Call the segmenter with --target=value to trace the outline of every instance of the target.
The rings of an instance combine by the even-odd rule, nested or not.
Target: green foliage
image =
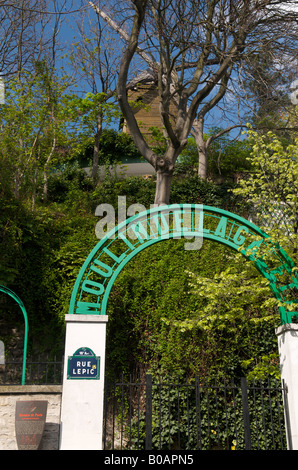
[[[236,256],[221,246],[206,241],[200,251],[188,251],[184,249],[185,240],[160,243],[141,253],[129,263],[116,282],[110,296],[108,308],[107,371],[113,375],[151,368],[182,375],[218,375],[231,376],[249,373],[260,362],[258,358],[268,356],[276,352],[275,338],[272,332],[274,325],[273,315],[266,315],[266,302],[270,303],[266,286],[261,282],[258,290],[254,290],[253,303],[249,301],[250,278],[260,281],[256,271],[253,275],[247,267],[242,279],[243,266]],[[138,201],[149,208],[154,196],[154,181],[135,178],[105,180],[94,190],[88,178],[71,167],[61,173],[53,174],[49,181],[49,206],[38,206],[32,213],[23,205],[15,202],[13,196],[7,199],[7,212],[3,214],[2,229],[7,241],[6,257],[2,264],[5,276],[9,270],[12,277],[9,286],[15,289],[23,300],[28,311],[30,327],[35,343],[46,325],[52,325],[50,331],[55,331],[55,337],[51,333],[45,345],[55,342],[57,349],[64,344],[56,339],[63,336],[64,314],[68,312],[69,299],[77,275],[86,257],[97,241],[94,231],[97,220],[94,214],[95,207],[102,202],[110,202],[116,209],[118,194],[127,195],[127,206]],[[173,183],[173,202],[199,202],[205,199],[209,204],[228,205],[228,194],[226,189],[197,179],[181,180],[177,178]],[[190,294],[190,283],[194,282],[189,272],[196,274],[204,287],[204,296]],[[6,223],[11,205],[20,213],[19,220],[12,213],[10,225]],[[229,310],[230,302],[235,304],[233,310]],[[217,299],[213,289],[219,294]],[[224,289],[225,295],[220,294]]]
[[[251,264],[241,263],[240,254],[233,261],[218,274],[214,275],[213,279],[196,276],[190,273],[192,281],[189,286],[193,289],[193,293],[198,296],[203,300],[204,308],[201,310],[200,315],[196,321],[196,326],[207,331],[216,327],[219,329],[225,329],[229,326],[236,335],[238,322],[244,322],[245,318],[249,318],[250,322],[257,323],[261,319],[267,321],[274,321],[276,312],[268,313],[276,304],[276,300],[271,298],[271,293],[269,289],[269,282],[261,276]],[[192,328],[192,324],[189,325],[185,324],[179,326],[183,328]],[[254,284],[256,288],[252,290]],[[255,310],[255,314],[251,313]]]
[[[69,126],[76,135],[76,139],[72,148],[72,157],[80,159],[86,155],[86,153],[88,158],[88,149],[94,147],[94,137],[97,132],[98,121],[101,120],[105,125],[109,125],[115,120],[120,119],[120,111],[118,105],[113,102],[109,102],[106,93],[96,93],[94,94],[89,92],[83,98],[76,95],[66,95],[64,98],[64,105],[68,112],[68,116]],[[109,141],[109,135],[113,135],[114,131],[106,130],[103,135],[102,142]],[[101,157],[102,162],[106,163],[104,152],[102,152]]]
[[[268,310],[272,303],[269,287],[262,282],[256,270],[252,274],[246,267],[247,279],[242,287],[243,264],[238,267],[240,260],[232,255],[226,247],[205,241],[200,251],[184,251],[184,240],[160,243],[141,253],[131,261],[124,271],[118,278],[111,293],[109,302],[108,367],[114,369],[116,376],[125,367],[124,371],[133,373],[136,368],[158,370],[162,375],[166,373],[190,376],[197,374],[202,377],[217,375],[232,377],[246,374],[253,368],[260,355],[277,353],[276,339],[273,333],[274,326],[279,319],[278,313]],[[210,290],[203,290],[203,296],[190,294],[190,270],[206,287],[210,282]],[[258,291],[254,292],[251,300],[250,282],[255,287],[250,278],[261,281]],[[275,361],[275,373],[278,373],[277,361]],[[229,277],[227,266],[231,267],[231,274]]]
[[[1,246],[0,271],[3,283],[16,291],[25,304],[28,314],[30,327],[29,342],[47,348],[58,349],[63,347],[64,314],[68,312],[69,299],[77,274],[86,257],[98,240],[94,232],[97,219],[94,214],[96,206],[107,201],[117,209],[118,195],[126,195],[128,205],[138,202],[149,208],[154,196],[155,181],[151,179],[147,180],[137,177],[120,180],[116,179],[106,179],[94,189],[93,184],[83,171],[79,171],[75,165],[67,162],[60,170],[51,174],[48,181],[48,204],[36,204],[34,211],[31,210],[31,204],[17,199],[11,194],[4,178],[0,181],[2,190],[0,220]],[[219,203],[221,191],[211,184],[198,184],[195,179],[183,182],[178,179],[174,183],[173,201],[181,200],[182,188],[185,202],[197,202],[197,192],[207,195],[210,187],[210,203],[215,196]],[[131,339],[136,327],[134,317],[125,313],[125,321],[121,320],[113,341],[120,345],[126,344],[121,366],[116,360],[119,368],[124,370],[131,345]],[[175,292],[175,284],[179,279],[175,277],[176,281],[169,284],[169,291],[161,305],[163,314],[166,315],[167,307],[174,309],[173,301],[180,301]],[[135,303],[135,309],[146,308],[146,304],[142,305],[144,295],[148,297],[148,303],[153,292],[147,291],[146,282],[142,297],[137,297],[139,304]],[[139,345],[137,340],[136,345],[139,355],[142,348],[147,348],[145,336]],[[171,334],[173,342],[180,339],[173,330]],[[44,335],[44,329],[50,332],[45,340],[39,341]],[[150,265],[151,249],[146,256],[148,266]],[[111,359],[119,353],[117,348],[111,352]],[[177,352],[182,359],[183,351],[182,344]],[[142,285],[142,277],[146,275],[141,270],[139,281]],[[135,285],[135,281],[131,279],[127,284]],[[135,367],[134,359],[128,369]],[[188,294],[183,294],[186,300]],[[116,297],[116,309],[118,301]],[[128,288],[126,295],[130,292]]]
[[[257,224],[272,236],[273,240],[279,243],[282,247],[296,258],[297,246],[298,218],[298,143],[285,146],[282,141],[271,132],[266,135],[262,135],[249,130],[248,135],[252,150],[249,160],[252,166],[252,172],[248,177],[240,181],[239,186],[232,191],[243,198]]]
[[[124,163],[127,162],[140,161],[142,157],[140,153],[136,147],[131,136],[125,133],[121,132],[117,132],[111,129],[107,129],[103,131],[100,141],[100,155],[102,163],[108,163],[110,164],[122,162]]]
[[[278,360],[276,339],[273,332],[279,317],[267,284],[252,266],[245,263],[244,258],[219,245],[205,241],[201,250],[189,251],[184,249],[185,239],[155,245],[141,253],[130,262],[118,278],[110,295],[108,310],[107,370],[110,375],[128,374],[150,369],[162,374],[169,373],[192,377],[197,374],[203,377],[219,375],[226,377],[245,375],[262,377],[266,374],[278,375]],[[46,348],[55,349],[63,348],[64,315],[68,310],[70,296],[76,277],[83,262],[97,241],[94,230],[97,222],[94,212],[97,204],[109,202],[117,209],[119,195],[127,196],[127,206],[138,202],[148,208],[154,199],[155,179],[131,178],[107,178],[94,188],[93,183],[76,165],[66,162],[48,177],[48,204],[37,204],[33,212],[25,199],[17,201],[10,188],[10,181],[5,178],[7,167],[0,162],[1,178],[0,182],[1,198],[0,231],[1,238],[0,273],[3,283],[15,290],[23,301],[28,312],[32,347],[42,344]],[[237,197],[245,197],[248,206],[262,202],[262,209],[271,207],[269,193],[277,171],[280,184],[275,185],[274,196],[293,211],[287,213],[293,231],[296,207],[295,164],[295,148],[283,149],[274,141],[268,151],[264,141],[257,141],[250,163],[256,169],[235,191]],[[234,210],[235,198],[226,186],[200,180],[196,177],[178,177],[173,178],[171,203],[202,203]],[[114,132],[108,132],[106,144],[112,147]],[[281,239],[289,247],[294,240]],[[254,155],[262,163],[258,166],[253,159]],[[124,142],[123,153],[129,146],[129,142]],[[286,170],[288,178],[284,177],[282,169]],[[46,341],[44,331],[50,332]]]
[[[87,194],[74,187],[70,191],[71,199],[67,200],[68,205],[38,205],[33,212],[26,203],[18,200],[8,192],[2,195],[0,217],[0,233],[1,241],[0,268],[1,284],[7,285],[18,294],[24,304],[28,314],[29,326],[29,350],[45,350],[53,352],[60,352],[64,346],[64,314],[68,312],[68,308],[71,291],[80,268],[84,260],[97,241],[94,231],[94,218],[89,209],[87,203],[83,204],[82,195]],[[7,300],[3,299],[4,304],[0,309],[0,315],[2,328],[1,339],[7,330],[5,325],[15,325],[21,323],[21,329],[23,328],[19,313],[12,302],[7,304]]]
[[[75,201],[78,197],[75,197],[75,193],[79,191],[79,198],[81,200],[88,198],[89,194],[92,194],[93,187],[93,183],[90,178],[88,178],[86,173],[75,164],[69,162],[61,167],[60,171],[53,172],[49,177],[48,182],[48,201],[51,202],[64,203],[68,206]]]
[[[277,351],[272,340],[266,342],[268,327],[272,331],[279,321],[279,316],[277,310],[277,304],[268,287],[267,282],[253,271],[251,265],[240,263],[240,254],[235,258],[237,264],[229,263],[229,267],[211,277],[200,274],[192,274],[192,287],[194,294],[200,298],[202,302],[196,318],[188,318],[184,321],[176,321],[176,326],[185,331],[197,328],[212,334],[214,329],[226,336],[234,331],[235,343],[231,342],[229,348],[230,354],[236,344],[246,347],[246,352],[252,356],[243,359],[242,366],[250,376],[261,377],[268,374],[278,376],[279,372]],[[279,139],[270,132],[265,136],[249,131],[249,140],[252,147],[252,153],[249,159],[253,170],[239,185],[233,192],[244,199],[246,206],[254,216],[264,230],[271,235],[273,240],[283,247],[295,261],[297,250],[297,177],[298,173],[297,160],[297,146],[290,145],[285,148]],[[247,340],[253,336],[257,339],[260,331],[264,332],[263,340],[259,343],[256,350],[251,349]],[[267,250],[263,254],[266,263],[270,262],[271,252]],[[290,294],[295,296],[295,291]]]
[[[153,126],[148,128],[149,129],[147,130],[151,132],[150,139],[150,145],[153,150],[157,155],[161,155],[161,156],[165,154],[167,147],[167,141],[165,137],[164,133],[160,128]]]
[[[50,73],[45,63],[35,63],[36,73],[23,73],[20,78],[11,79],[6,88],[6,103],[0,107],[0,125],[1,149],[0,153],[1,169],[0,180],[9,175],[8,183],[11,189],[17,197],[27,197],[36,193],[44,182],[45,176],[51,167],[67,157],[61,150],[67,146],[69,139],[67,124],[68,115],[63,103],[63,95],[69,83],[69,77]]]
[[[194,138],[193,137],[189,137],[186,146],[181,153],[178,158],[178,162],[192,166],[197,166],[198,164],[198,148]]]
[[[3,188],[3,183],[1,186],[1,200],[0,223],[0,238],[1,242],[0,261],[0,284],[5,285],[11,285],[14,281],[19,272],[18,254],[21,252],[21,242],[23,234],[22,219],[24,222],[26,213],[21,204],[10,194],[8,188]]]
[[[93,193],[93,197],[97,204],[109,202],[113,207],[117,208],[119,194],[127,197],[127,206],[136,203],[143,204],[148,210],[154,201],[155,187],[155,178],[145,179],[141,177],[130,177],[123,179],[106,179],[97,185]],[[172,181],[170,203],[203,203],[220,207],[233,208],[233,197],[229,191],[233,187],[226,185],[217,185],[211,182],[200,180],[196,177],[182,178],[176,177]]]
[[[233,198],[228,192],[231,186],[227,185],[218,185],[215,183],[199,179],[196,175],[191,177],[181,179],[177,178],[173,180],[171,188],[170,203],[192,203],[203,204],[218,207],[231,208],[233,204]]]
[[[219,176],[232,177],[237,173],[246,172],[251,168],[248,158],[251,150],[248,140],[231,140],[225,134],[213,141],[208,150],[208,159],[207,172],[210,178]],[[215,128],[210,131],[210,135],[213,135],[220,131],[220,129]]]
[[[219,177],[233,178],[235,174],[248,171],[251,167],[250,163],[248,159],[250,152],[250,146],[248,140],[232,140],[226,135],[222,135],[213,141],[208,148],[207,169],[208,179],[215,179]],[[191,167],[197,167],[198,163],[198,149],[194,137],[189,137],[187,145],[180,155],[178,161],[180,164],[187,165]],[[205,135],[205,139],[211,136],[215,135],[221,131],[221,129],[216,127],[209,130],[208,134]]]
[[[202,380],[198,377],[188,381],[182,381],[178,378],[152,376],[152,450],[174,450],[245,450],[246,446],[243,416],[243,405],[240,381]],[[283,431],[282,394],[277,391],[281,383],[272,379],[267,381],[253,381],[248,383],[247,392],[248,406],[250,412],[251,450],[279,449],[286,449],[286,439]],[[145,448],[146,438],[146,414],[141,408],[129,406],[129,400],[136,395],[134,402],[140,405],[143,386],[138,383],[136,393],[133,387],[129,387],[129,396],[123,392],[123,388],[117,392],[121,395],[121,405],[125,405],[121,410],[116,424],[115,435],[120,428],[123,433],[123,445],[124,449],[140,450]]]

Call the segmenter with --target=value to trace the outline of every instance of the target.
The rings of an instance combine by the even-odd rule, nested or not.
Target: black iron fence
[[[107,451],[111,449],[150,450],[242,450],[246,449],[257,450],[280,450],[287,449],[285,416],[284,410],[285,390],[278,381],[272,380],[248,383],[244,377],[238,383],[234,381],[229,384],[215,380],[202,382],[198,377],[186,383],[176,381],[153,381],[152,376],[147,374],[146,382],[106,384],[105,395],[104,447]]]
[[[26,365],[25,385],[41,385],[45,384],[50,385],[58,385],[62,384],[63,372],[63,358],[54,356],[53,358],[49,358],[49,356],[40,356],[36,358],[27,358]],[[4,365],[0,365],[0,385],[21,385],[22,375],[23,361],[17,360],[7,360]]]
[[[286,433],[287,395],[285,388],[279,381],[273,380],[247,382],[245,378],[229,383],[217,380],[209,380],[203,381],[198,377],[188,381],[156,379],[148,374],[145,381],[109,383],[106,379],[105,389],[104,426],[103,441],[104,449],[143,450],[212,450],[216,449],[239,450],[249,449],[256,450],[280,450],[287,449]],[[63,359],[41,357],[33,360],[29,358],[26,365],[26,385],[61,385],[63,377]],[[0,385],[21,385],[22,361],[10,361],[0,368]]]

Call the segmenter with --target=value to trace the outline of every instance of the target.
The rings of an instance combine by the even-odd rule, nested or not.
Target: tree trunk
[[[204,134],[203,130],[204,122],[204,118],[200,117],[193,126],[193,130],[192,135],[194,136],[196,143],[198,151],[198,176],[203,179],[207,179],[207,144],[204,140]]]
[[[198,166],[198,174],[199,178],[206,180],[207,178],[207,150],[204,146],[204,148],[198,148],[199,157]]]
[[[155,156],[155,166],[157,176],[156,185],[155,199],[154,204],[159,205],[169,204],[170,200],[170,192],[173,175],[175,164],[176,159],[179,153],[172,147],[169,148],[165,156],[161,157]]]
[[[173,172],[158,170],[157,173],[156,187],[155,198],[154,204],[159,205],[169,204],[170,200],[170,191],[173,174]]]

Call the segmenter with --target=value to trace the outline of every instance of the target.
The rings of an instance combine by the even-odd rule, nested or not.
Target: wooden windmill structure
[[[133,102],[134,104],[133,108],[137,122],[142,133],[149,144],[151,139],[153,129],[156,128],[162,132],[163,130],[163,125],[159,110],[159,103],[160,99],[157,87],[157,82],[154,78],[147,75],[142,81],[143,74],[136,77],[136,82],[134,85],[131,81],[129,84],[128,94],[129,100]],[[174,120],[175,117],[176,109],[173,103],[171,107],[171,113]],[[124,121],[123,132],[130,134],[130,130]]]
[[[148,65],[148,69],[144,71],[140,74],[127,85],[127,92],[132,102],[135,102],[135,116],[139,124],[140,129],[147,141],[151,136],[150,127],[156,127],[163,132],[164,128],[159,110],[160,98],[158,92],[157,70],[160,64],[154,62],[140,47],[136,47],[136,51],[139,55]],[[232,125],[205,139],[204,128],[205,115],[210,107],[204,106],[197,118],[193,121],[190,133],[194,137],[198,151],[198,175],[203,179],[207,179],[207,154],[209,146],[215,139],[237,127],[242,127],[242,125]],[[105,13],[90,1],[89,3],[99,16],[105,20],[125,41],[129,42],[129,36]],[[170,119],[175,120],[177,113],[177,104],[175,101],[175,89],[173,85],[177,77],[173,76],[174,80],[169,84],[173,98],[170,109]],[[128,126],[124,123],[124,131],[129,133]],[[193,64],[184,64],[184,68],[193,66]],[[166,84],[167,78],[163,76],[161,78]],[[210,64],[217,63],[211,59]],[[222,78],[222,86],[226,86]],[[174,70],[171,74],[175,75]]]

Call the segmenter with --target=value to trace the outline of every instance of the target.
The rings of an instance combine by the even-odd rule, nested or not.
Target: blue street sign
[[[100,379],[100,357],[95,356],[94,352],[89,348],[85,347],[81,347],[75,352],[73,356],[68,356],[68,366],[67,379]]]

